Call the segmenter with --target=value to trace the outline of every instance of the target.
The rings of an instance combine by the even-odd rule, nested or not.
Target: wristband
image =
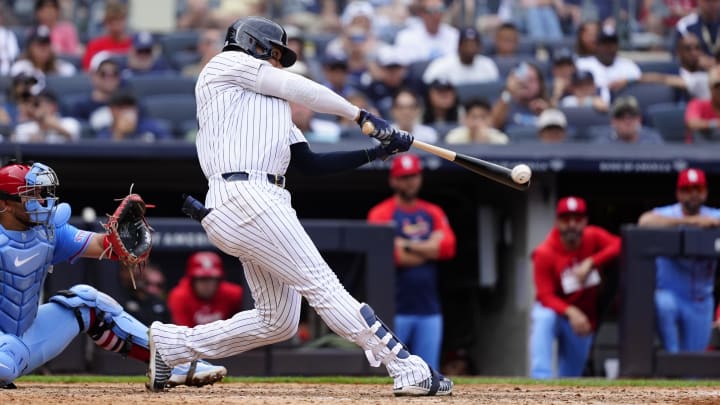
[[[99,258],[99,259],[103,259],[106,258],[112,260],[118,260],[118,257],[112,249],[109,239],[109,235],[105,233],[103,240],[103,249],[104,249]]]

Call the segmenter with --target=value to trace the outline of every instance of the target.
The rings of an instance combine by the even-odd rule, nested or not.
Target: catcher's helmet
[[[188,258],[186,269],[186,276],[193,278],[220,278],[224,277],[224,272],[221,257],[216,253],[209,251],[202,251],[195,253]]]
[[[266,60],[270,58],[273,45],[280,47],[282,51],[280,62],[283,67],[288,67],[294,64],[297,58],[295,52],[287,47],[287,35],[284,29],[278,24],[272,21],[262,17],[251,16],[238,19],[228,28],[224,45],[223,51],[232,50],[240,50],[258,59]]]
[[[10,199],[13,200],[20,201],[19,193],[21,188],[26,185],[26,176],[31,168],[27,165],[15,163],[11,163],[0,168],[0,199],[6,200]]]
[[[58,198],[55,193],[59,180],[53,169],[41,163],[35,163],[31,166],[13,163],[0,168],[0,199],[11,200],[23,202],[32,222],[40,224],[48,224],[55,210]]]

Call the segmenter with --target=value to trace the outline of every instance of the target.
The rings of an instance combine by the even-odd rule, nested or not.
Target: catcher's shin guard
[[[68,290],[60,291],[49,300],[71,309],[75,312],[81,332],[86,332],[97,345],[106,350],[112,351],[148,363],[149,357],[147,334],[148,328],[123,310],[122,306],[111,297],[87,285],[77,285]]]
[[[382,364],[390,361],[396,357],[402,359],[408,358],[410,354],[406,347],[393,333],[375,313],[373,309],[367,304],[363,303],[359,310],[362,317],[368,325],[367,329],[358,335],[357,342],[364,350],[369,363],[373,367],[378,367]]]

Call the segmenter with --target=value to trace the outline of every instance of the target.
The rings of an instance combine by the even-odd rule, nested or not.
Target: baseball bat
[[[529,189],[530,180],[523,184],[516,183],[512,178],[510,169],[500,165],[441,147],[433,145],[414,139],[412,145],[417,148],[454,163],[462,167],[475,173],[512,188],[523,191]],[[374,126],[371,122],[367,121],[362,125],[362,132],[366,135],[370,134],[375,130]]]

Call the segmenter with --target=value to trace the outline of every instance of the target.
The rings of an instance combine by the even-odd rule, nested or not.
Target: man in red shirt
[[[104,20],[106,35],[92,39],[88,44],[82,62],[83,69],[87,71],[90,69],[92,59],[96,55],[101,52],[108,54],[127,54],[132,44],[132,39],[127,32],[127,6],[121,2],[111,0],[107,2]]]
[[[531,368],[530,374],[532,378],[551,378],[553,374],[553,341],[558,340],[558,373],[560,377],[577,377],[581,375],[590,350],[592,335],[597,326],[597,312],[598,286],[601,281],[601,267],[619,256],[621,245],[621,239],[599,227],[588,225],[585,200],[578,197],[565,197],[557,204],[555,225],[546,238],[532,253],[533,269],[537,300],[531,314],[530,352]]]
[[[685,116],[686,125],[690,131],[697,132],[701,132],[710,135],[717,130],[720,123],[720,66],[714,66],[708,70],[708,83],[710,90],[710,99],[701,99],[697,98],[690,101],[686,107]]]
[[[219,255],[213,252],[206,251],[194,253],[188,260],[185,275],[176,287],[171,290],[168,297],[168,303],[173,323],[180,325],[191,327],[229,318],[241,310],[243,289],[240,285],[223,280],[224,276],[222,261]]]

